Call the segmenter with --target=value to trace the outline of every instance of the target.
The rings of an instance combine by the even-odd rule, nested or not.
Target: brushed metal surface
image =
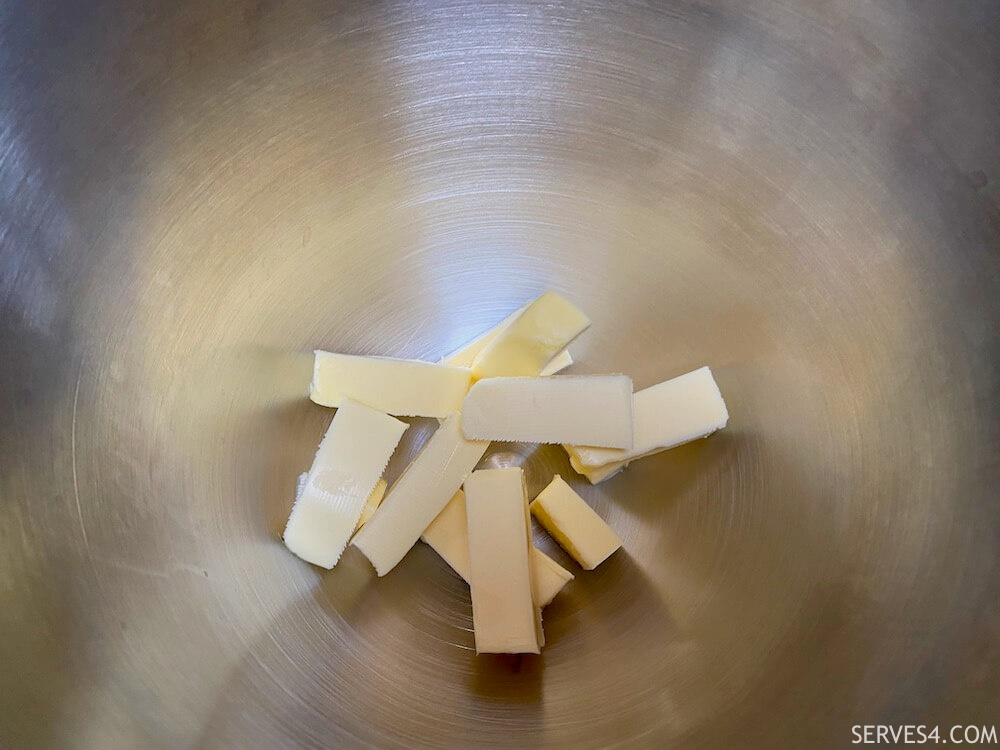
[[[26,0],[0,4],[0,743],[4,748],[441,747],[843,747],[854,723],[1000,723],[1000,517],[997,420],[1000,211],[1000,5],[990,0],[567,2],[90,1]],[[733,415],[724,434],[639,463],[619,478],[582,492],[622,536],[627,553],[577,580],[547,611],[544,656],[513,663],[474,656],[467,588],[423,545],[381,581],[355,553],[327,574],[290,557],[278,539],[296,484],[332,414],[305,399],[312,347],[435,359],[550,287],[585,307],[595,324],[574,348],[575,372],[630,372],[639,388],[707,363],[713,367]],[[525,465],[533,491],[569,465],[558,449],[495,445],[485,463]],[[411,429],[410,452],[430,428]]]

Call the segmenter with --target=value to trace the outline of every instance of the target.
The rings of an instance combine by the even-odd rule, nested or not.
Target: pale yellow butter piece
[[[587,478],[591,484],[597,484],[616,475],[628,466],[628,462],[615,462],[596,467],[588,467],[581,464],[573,451],[572,446],[564,446],[570,454],[570,462],[575,471]]]
[[[471,367],[477,355],[503,331],[528,307],[524,305],[488,331],[469,342],[465,346],[442,359],[441,363],[458,367]],[[551,376],[565,369],[573,364],[573,358],[568,350],[564,349],[555,356],[538,374],[542,376]]]
[[[634,460],[705,437],[726,426],[729,414],[725,403],[709,367],[699,369],[634,393],[633,416],[634,431],[632,448],[625,450],[575,445],[565,445],[574,469],[584,474],[593,484],[604,480]]]
[[[465,493],[460,489],[425,531],[421,538],[444,559],[447,564],[465,581],[469,582],[469,548]],[[546,607],[574,576],[546,554],[532,545],[530,560],[535,585],[533,591],[536,607]]]
[[[574,363],[574,361],[568,349],[564,349],[555,356],[542,370],[539,375],[545,377],[554,375],[564,370]]]
[[[360,517],[355,528],[355,532],[363,526],[370,518],[381,503],[387,488],[387,482],[383,479],[379,479],[371,493],[366,500]],[[298,478],[295,499],[297,501],[306,483],[308,472],[304,472]]]
[[[530,554],[531,549],[530,522],[522,470],[517,468],[474,471],[465,482],[469,551],[469,579],[473,611],[473,620],[477,653],[539,653],[542,640],[540,611],[534,601]]]
[[[578,309],[562,297],[552,292],[547,292],[526,307],[523,312],[491,341],[484,346],[473,362],[472,369],[474,378],[513,376],[537,376],[574,339],[591,324],[589,319]]]
[[[345,397],[397,416],[432,417],[443,418],[461,408],[462,401],[471,384],[471,373],[469,369],[414,360],[348,355],[316,350],[310,398],[319,405],[337,407]]]
[[[466,437],[504,441],[539,443],[552,443],[629,448],[633,439],[632,402],[632,380],[625,375],[601,375],[595,376],[518,377],[490,378],[476,381],[463,402],[463,427]]]
[[[385,479],[380,479],[366,501],[360,517],[355,528],[355,532],[367,523],[380,505],[384,497],[387,487],[387,483]]]
[[[531,558],[533,579],[534,586],[533,591],[536,607],[544,607],[551,603],[555,597],[575,576],[541,550],[533,546]]]
[[[318,449],[312,465],[304,480],[300,480],[300,487],[283,535],[284,544],[295,554],[306,561],[325,568],[332,568],[339,559],[352,534],[366,502],[379,480],[391,456],[408,425],[383,413],[349,400],[344,399]]]
[[[622,546],[618,536],[582,498],[557,474],[552,481],[535,499],[530,506],[531,513],[568,553],[586,570],[592,570]]]
[[[421,540],[427,544],[465,581],[469,581],[469,551],[465,492],[459,488],[446,506],[423,532]]]
[[[429,439],[418,455],[388,491],[379,509],[354,537],[352,543],[371,561],[379,576],[385,575],[401,560],[460,487],[482,457],[489,445],[489,441],[472,441],[465,439],[462,433],[460,415],[452,413]]]

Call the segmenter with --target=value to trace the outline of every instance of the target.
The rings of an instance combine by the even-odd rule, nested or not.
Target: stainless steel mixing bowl
[[[0,5],[0,500],[0,746],[5,748],[552,747],[844,747],[863,724],[1000,724],[1000,525],[997,411],[1000,213],[1000,4],[992,0],[565,2],[422,2],[15,0]],[[383,580],[355,553],[326,573],[289,555],[278,540],[299,474],[333,414],[305,399],[312,347],[436,359],[544,289],[557,289],[589,312],[595,324],[573,348],[578,372],[630,372],[639,388],[707,363],[713,367],[733,415],[723,434],[645,461],[584,495],[623,537],[625,552],[575,582],[545,613],[547,649],[516,663],[474,655],[467,588],[423,545]],[[568,463],[559,449],[497,445],[486,463],[525,465],[533,491]]]

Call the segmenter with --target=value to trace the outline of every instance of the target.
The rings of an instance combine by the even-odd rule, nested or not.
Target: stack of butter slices
[[[380,577],[390,572],[420,539],[434,549],[470,586],[477,653],[538,653],[544,644],[541,612],[575,576],[532,544],[531,515],[584,570],[593,570],[622,546],[619,537],[562,476],[556,475],[545,489],[529,502],[521,468],[476,470],[492,440],[563,445],[573,469],[594,485],[608,479],[636,460],[708,435],[726,426],[729,413],[708,366],[633,393],[632,379],[622,374],[567,376],[557,374],[574,362],[567,348],[591,323],[585,314],[561,296],[549,291],[439,363],[316,351],[310,397],[314,403],[338,409],[308,471],[299,478],[295,501],[283,536],[287,548],[306,562],[332,569],[349,542],[366,556]],[[397,417],[429,417],[441,420],[438,428],[390,488],[381,476],[408,426]]]

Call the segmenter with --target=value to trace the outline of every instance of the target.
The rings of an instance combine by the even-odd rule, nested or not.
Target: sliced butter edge
[[[441,359],[440,363],[446,365],[470,368],[477,355],[502,332],[508,328],[513,322],[529,305],[525,304],[492,328],[470,341],[462,347]],[[574,361],[568,349],[563,349],[540,371],[539,376],[549,376],[557,374],[572,365]]]

